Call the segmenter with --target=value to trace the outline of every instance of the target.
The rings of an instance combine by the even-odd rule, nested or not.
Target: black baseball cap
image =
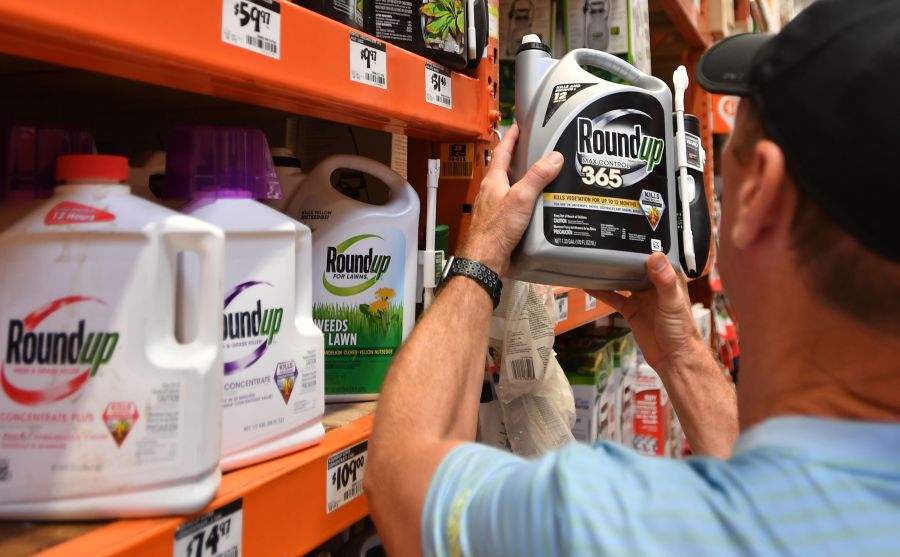
[[[767,135],[783,149],[788,169],[801,191],[816,201],[826,214],[861,243],[886,258],[900,263],[900,117],[900,0],[817,0],[776,34],[743,34],[726,38],[709,49],[699,61],[695,79],[706,91],[747,97],[753,101]]]

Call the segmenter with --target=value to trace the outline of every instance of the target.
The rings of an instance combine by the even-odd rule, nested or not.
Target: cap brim
[[[748,33],[729,37],[717,43],[704,53],[697,65],[696,72],[697,83],[708,92],[742,96],[748,96],[752,93],[750,81],[752,62],[759,49],[772,38],[773,34]]]

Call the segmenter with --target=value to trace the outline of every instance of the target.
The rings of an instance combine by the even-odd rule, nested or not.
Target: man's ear
[[[749,165],[738,188],[736,216],[731,232],[732,241],[737,248],[745,249],[761,238],[766,232],[780,221],[792,204],[787,198],[790,191],[783,152],[773,141],[761,140],[756,143]]]

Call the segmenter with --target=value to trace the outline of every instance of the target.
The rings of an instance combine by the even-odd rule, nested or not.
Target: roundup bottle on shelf
[[[49,126],[39,126],[24,124],[0,125],[0,232],[40,205],[53,194],[55,179],[54,175],[57,157],[66,154],[89,154],[95,151],[94,141],[91,134],[83,130]]]
[[[419,198],[411,186],[387,166],[359,156],[338,155],[322,160],[303,182],[293,202],[285,211],[313,229],[313,248],[314,318],[325,335],[326,349],[326,399],[330,401],[372,400],[377,398],[390,362],[414,324]],[[388,202],[378,205],[352,199],[335,189],[331,176],[341,169],[355,170],[379,179],[389,190]]]
[[[0,518],[79,519],[113,518],[197,512],[211,500],[220,483],[219,460],[221,425],[222,353],[220,331],[224,235],[218,228],[133,196],[125,184],[129,167],[124,157],[93,155],[60,156],[55,177],[62,182],[52,197],[0,235],[0,386]],[[192,339],[177,338],[176,284],[179,253],[193,253],[199,280],[204,284],[192,317],[199,324]]]
[[[203,126],[177,128],[169,135],[164,198],[193,199],[182,211],[224,229],[226,240],[225,293],[218,306],[224,313],[224,418],[221,468],[226,471],[283,455],[320,441],[325,433],[321,422],[324,411],[324,337],[312,320],[311,249],[310,229],[259,201],[280,197],[280,189],[264,134],[257,130]]]

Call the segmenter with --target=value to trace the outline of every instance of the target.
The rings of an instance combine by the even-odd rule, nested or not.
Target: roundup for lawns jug
[[[321,422],[324,411],[324,338],[312,320],[311,249],[309,228],[258,201],[280,197],[280,189],[265,137],[259,130],[202,126],[173,129],[168,141],[165,196],[194,199],[182,211],[224,229],[226,241],[225,292],[219,308],[224,312],[224,370],[223,436],[221,468],[225,471],[283,455],[320,441],[325,433]]]
[[[394,354],[413,327],[417,260],[417,232],[419,213],[419,199],[412,187],[389,167],[359,156],[337,155],[323,160],[302,184],[295,204],[288,208],[288,215],[296,215],[313,230],[313,316],[325,335],[326,351],[326,376],[325,391],[327,400],[371,400],[376,398]],[[340,169],[356,170],[379,179],[389,188],[389,199],[385,204],[375,205],[351,199],[335,189],[332,176]]]
[[[49,126],[40,126],[25,124],[0,125],[0,232],[36,208],[52,195],[55,182],[55,167],[58,156],[66,154],[89,154],[95,151],[94,139],[90,133],[83,130]]]
[[[0,518],[113,518],[196,512],[206,505],[218,489],[221,423],[222,355],[220,332],[224,235],[218,228],[133,196],[122,182],[128,177],[127,159],[119,156],[72,155],[60,157],[55,176],[64,182],[47,202],[0,235],[0,456]],[[176,341],[177,260],[181,252],[193,253],[203,287],[193,316],[199,324],[192,341]]]
[[[510,277],[531,282],[596,289],[639,289],[648,285],[644,263],[651,252],[665,252],[674,266],[679,264],[676,222],[676,186],[673,161],[672,94],[663,81],[643,73],[613,55],[589,49],[575,49],[560,60],[554,60],[535,34],[524,37],[516,59],[516,118],[521,131],[510,172],[511,179],[520,179],[533,163],[552,150],[560,151],[566,159],[560,176],[547,187],[537,203],[533,218],[513,257]],[[581,66],[599,67],[624,80],[626,85],[605,81],[584,70]]]

